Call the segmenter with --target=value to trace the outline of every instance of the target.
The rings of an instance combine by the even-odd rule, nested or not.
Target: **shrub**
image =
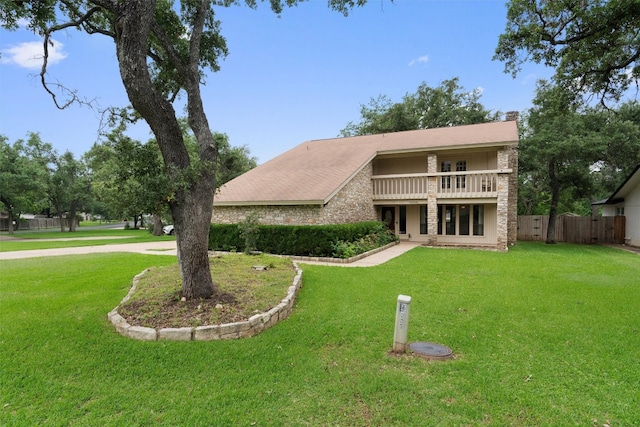
[[[380,222],[362,222],[350,224],[289,226],[285,225],[258,225],[255,249],[273,254],[328,257],[333,256],[337,253],[343,253],[342,257],[350,257],[344,255],[351,252],[346,250],[346,245],[354,245],[353,251],[357,248],[368,247],[374,248],[389,243],[397,238],[391,233],[387,232],[386,226]],[[212,224],[210,229],[209,242],[209,248],[213,250],[233,251],[247,246],[241,234],[242,224]],[[370,235],[376,236],[370,238],[374,243],[368,243],[361,242],[356,245],[353,243]],[[342,242],[339,247],[344,249],[335,250],[338,242]]]
[[[258,215],[255,211],[246,216],[244,221],[239,224],[238,225],[240,236],[244,241],[244,252],[247,254],[257,249],[257,241],[260,231],[260,225],[258,219]]]
[[[240,248],[244,247],[242,238],[240,236],[239,228],[238,224],[211,224],[209,235],[209,249],[213,250],[232,251],[236,251]]]
[[[373,233],[367,235],[354,241],[348,242],[350,241],[339,240],[332,245],[332,253],[333,257],[342,258],[349,258],[372,250],[397,240],[396,236],[382,224],[382,226]]]

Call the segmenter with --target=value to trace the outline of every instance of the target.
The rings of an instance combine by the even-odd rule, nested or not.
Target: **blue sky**
[[[447,78],[459,77],[461,86],[469,90],[482,88],[481,102],[492,111],[525,110],[530,107],[537,79],[550,77],[552,71],[536,64],[526,65],[516,79],[503,72],[503,64],[492,59],[499,35],[505,28],[506,9],[503,1],[490,1],[372,0],[364,7],[353,10],[347,18],[329,9],[325,0],[312,0],[286,10],[278,18],[263,4],[256,11],[246,7],[221,8],[217,13],[230,53],[221,64],[221,71],[209,74],[202,92],[206,110],[212,130],[228,133],[232,146],[246,145],[260,164],[307,140],[336,137],[348,122],[359,120],[360,105],[382,94],[398,102],[407,93],[413,93],[423,81],[434,88]],[[0,134],[7,136],[10,142],[26,137],[28,131],[39,132],[43,140],[52,144],[61,153],[68,150],[80,157],[99,139],[100,114],[86,107],[73,106],[63,111],[57,110],[39,82],[39,65],[32,47],[42,50],[40,38],[22,29],[14,32],[0,31]],[[90,36],[71,30],[56,35],[55,54],[57,61],[49,67],[48,81],[58,82],[77,91],[78,95],[102,107],[127,105],[128,101],[119,76],[113,42],[104,36]],[[128,133],[143,142],[151,136],[146,126],[138,126]]]

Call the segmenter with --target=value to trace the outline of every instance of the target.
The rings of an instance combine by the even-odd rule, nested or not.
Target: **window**
[[[456,188],[465,188],[466,182],[466,176],[464,175],[457,175],[456,178]],[[459,172],[465,171],[467,170],[466,161],[457,161],[456,164],[456,171]]]
[[[428,234],[428,206],[426,205],[421,205],[420,208],[420,234]]]
[[[456,235],[456,205],[445,205],[445,217],[446,235]]]
[[[451,177],[449,176],[445,176],[441,177],[441,188],[443,189],[447,189],[451,188]],[[451,172],[451,162],[449,161],[443,161],[441,164],[441,172]]]
[[[473,205],[473,235],[478,236],[484,236],[484,205]]]
[[[438,205],[438,220],[437,231],[438,235],[446,234],[452,236],[468,236],[472,234],[474,236],[484,236],[484,205],[468,205]],[[426,206],[421,206],[421,235],[423,228],[423,221],[426,232]]]
[[[399,234],[407,234],[406,227],[406,206],[399,206],[399,217],[400,215],[399,222]]]
[[[615,216],[624,216],[624,207],[616,207],[615,210]]]

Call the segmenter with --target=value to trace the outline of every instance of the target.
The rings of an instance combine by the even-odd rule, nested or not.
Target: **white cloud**
[[[411,66],[418,64],[425,64],[429,61],[429,57],[428,55],[424,55],[417,58],[411,60],[408,65]]]
[[[24,68],[33,69],[38,69],[42,67],[44,52],[43,42],[39,41],[25,42],[11,47],[2,51],[1,62],[17,65]],[[63,49],[64,45],[60,42],[51,39],[48,49],[49,58],[48,59],[48,65],[53,65],[61,61],[67,57],[66,53]]]
[[[20,19],[18,19],[17,24],[20,28],[27,29],[30,23],[30,21],[26,19],[22,18]]]

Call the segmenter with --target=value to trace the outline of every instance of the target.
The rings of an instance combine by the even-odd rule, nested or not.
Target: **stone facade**
[[[217,224],[235,224],[244,221],[248,215],[255,211],[258,215],[258,220],[260,224],[271,225],[303,225],[322,224],[321,220],[322,216],[322,207],[318,205],[265,205],[243,206],[217,206],[214,199],[214,206],[212,216],[212,223]]]
[[[374,221],[378,218],[376,210],[373,204],[372,195],[372,178],[373,170],[370,162],[348,182],[327,204],[323,210],[322,215],[322,223],[327,224],[354,223],[364,221]]]
[[[497,191],[497,246],[500,248],[506,248],[508,244],[508,240],[509,218],[508,214],[509,210],[509,174],[505,173],[498,174]],[[497,166],[499,170],[507,170],[509,166],[510,149],[503,149],[498,151],[497,156]]]
[[[509,245],[513,245],[517,243],[517,203],[518,181],[518,151],[517,146],[511,146],[509,149],[509,157],[508,166],[511,171],[509,177],[508,216],[508,227],[507,234],[508,232],[507,242]]]
[[[352,223],[364,221],[373,221],[377,219],[377,214],[372,201],[371,192],[372,165],[369,163],[348,182],[325,206],[315,205],[272,205],[238,206],[218,206],[214,203],[212,218],[212,223],[225,224],[241,223],[251,212],[257,212],[259,223],[267,225],[306,225]]]
[[[437,245],[438,214],[437,195],[437,185],[438,181],[436,176],[432,176],[428,178],[428,189],[427,212],[428,216],[427,221],[427,245]],[[436,173],[438,170],[438,157],[434,154],[430,154],[428,157],[428,173]]]

